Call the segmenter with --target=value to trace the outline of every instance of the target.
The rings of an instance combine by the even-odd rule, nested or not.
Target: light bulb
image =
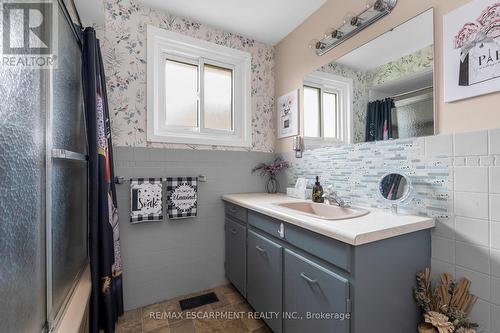
[[[316,39],[312,39],[309,43],[308,46],[310,49],[314,51],[319,50],[323,48],[325,44],[322,42]]]
[[[376,0],[373,5],[373,8],[377,11],[383,11],[385,7],[385,4],[383,0]]]
[[[324,36],[325,38],[332,37],[332,33],[337,29],[331,28],[329,28],[325,31]]]
[[[352,18],[356,16],[356,14],[352,12],[348,12],[344,17],[344,19],[343,23],[346,24],[351,24],[351,22]]]

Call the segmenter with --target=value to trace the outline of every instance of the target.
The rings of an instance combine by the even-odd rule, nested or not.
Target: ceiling
[[[190,18],[198,22],[221,28],[227,31],[243,35],[268,44],[275,45],[297,27],[310,15],[323,5],[327,0],[208,0],[138,0],[143,4],[173,14]]]
[[[374,69],[391,61],[395,60],[431,45],[434,43],[433,12],[431,9],[402,24],[388,32],[342,57],[334,62],[356,69],[365,71]]]

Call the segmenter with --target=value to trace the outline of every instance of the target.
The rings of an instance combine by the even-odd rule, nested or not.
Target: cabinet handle
[[[237,234],[237,233],[236,229],[231,229],[231,233],[235,235]]]
[[[264,253],[266,252],[266,250],[257,245],[256,248],[259,252]]]
[[[228,210],[230,210],[230,212],[235,213],[237,212],[237,209],[232,207]]]
[[[281,222],[278,230],[278,235],[281,237],[279,238],[284,238],[285,234],[284,228],[284,224],[282,223]]]
[[[308,283],[315,284],[317,283],[317,280],[309,278],[303,271],[300,275],[303,279],[307,281]]]

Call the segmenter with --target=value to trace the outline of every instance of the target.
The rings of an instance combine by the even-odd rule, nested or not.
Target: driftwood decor
[[[471,321],[468,317],[477,297],[469,293],[471,282],[465,278],[461,278],[457,283],[448,272],[440,276],[440,284],[433,287],[430,267],[423,270],[416,275],[417,285],[414,292],[417,305],[421,308],[424,314],[424,322],[418,326],[419,333],[476,333],[475,328],[479,326]]]

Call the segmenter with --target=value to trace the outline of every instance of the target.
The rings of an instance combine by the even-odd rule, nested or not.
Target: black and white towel
[[[161,221],[163,218],[163,178],[138,178],[134,179],[130,179],[130,193],[131,201],[130,222],[135,223],[153,221]]]
[[[176,219],[193,217],[197,217],[197,201],[198,177],[179,177],[175,178],[171,177],[166,179],[167,185],[167,212],[169,219]]]

